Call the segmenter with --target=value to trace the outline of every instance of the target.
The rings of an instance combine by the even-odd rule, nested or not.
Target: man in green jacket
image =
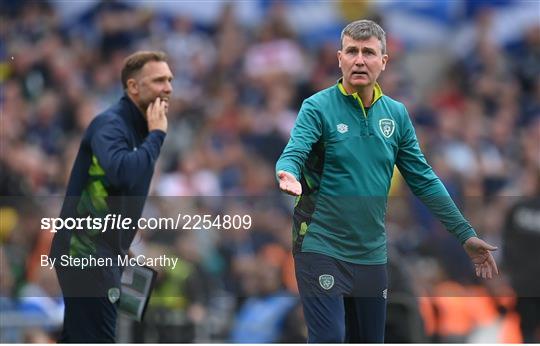
[[[293,237],[296,275],[308,330],[308,342],[383,342],[387,292],[385,218],[387,199],[395,164],[412,190],[430,209],[461,243],[474,264],[478,277],[490,278],[499,271],[490,252],[497,249],[478,238],[475,231],[459,211],[441,182],[427,162],[419,147],[415,132],[405,106],[383,94],[376,80],[387,64],[385,31],[371,20],[359,20],[346,25],[341,35],[341,49],[336,53],[343,76],[335,85],[304,100],[289,141],[276,165],[280,190],[297,197],[294,213]]]

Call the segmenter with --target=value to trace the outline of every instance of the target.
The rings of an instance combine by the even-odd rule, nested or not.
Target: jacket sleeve
[[[303,103],[291,133],[290,139],[279,159],[276,164],[276,173],[282,170],[293,174],[300,181],[300,176],[306,160],[312,149],[312,145],[318,141],[322,135],[322,119],[314,104],[308,99]]]
[[[111,119],[104,122],[96,128],[91,140],[91,148],[99,163],[111,183],[116,186],[131,188],[139,180],[141,175],[148,174],[152,172],[166,134],[160,130],[151,131],[140,146],[135,150],[129,146],[125,127],[117,119]]]
[[[404,108],[404,114],[401,127],[403,130],[397,156],[396,164],[406,182],[413,192],[430,210],[443,224],[462,244],[471,237],[476,236],[476,232],[469,223],[463,216],[457,207],[439,178],[434,172],[432,168],[427,162],[419,146],[415,132],[407,111]]]

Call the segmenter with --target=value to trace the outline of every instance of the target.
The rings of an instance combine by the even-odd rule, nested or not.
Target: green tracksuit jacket
[[[366,112],[358,95],[348,95],[340,82],[333,86],[317,93],[304,101],[287,145],[276,165],[276,171],[286,171],[294,175],[302,184],[302,195],[297,199],[294,214],[293,239],[293,251],[321,253],[348,262],[360,264],[384,264],[387,260],[385,221],[387,198],[395,164],[411,189],[458,239],[462,243],[477,234],[455,205],[444,186],[428,164],[420,149],[411,120],[404,105],[382,94],[380,87],[376,84],[373,103]]]

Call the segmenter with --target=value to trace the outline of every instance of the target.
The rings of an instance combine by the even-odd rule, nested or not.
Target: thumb
[[[490,251],[494,251],[498,249],[498,247],[491,245],[486,242],[482,240],[480,240],[480,245],[485,249]]]

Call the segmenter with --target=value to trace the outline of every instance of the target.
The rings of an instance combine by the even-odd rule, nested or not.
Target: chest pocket
[[[349,160],[357,156],[359,147],[362,141],[360,129],[351,129],[349,126],[349,130],[343,133],[336,130],[330,132],[326,141],[325,146],[326,151],[325,154],[325,159],[335,165],[339,166],[346,163]]]

